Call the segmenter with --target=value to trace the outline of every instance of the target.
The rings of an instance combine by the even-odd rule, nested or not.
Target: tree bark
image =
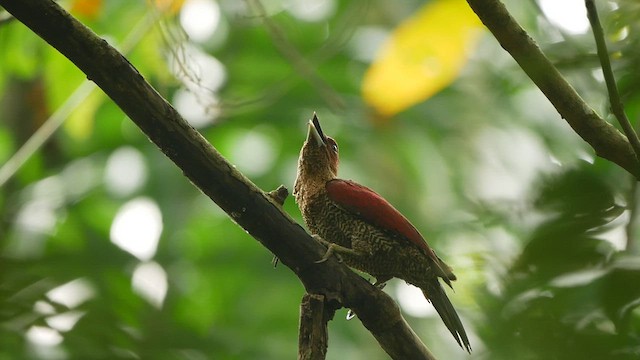
[[[326,356],[328,344],[328,321],[333,318],[336,309],[331,307],[325,303],[325,297],[317,294],[305,294],[301,302],[300,313],[298,360],[324,360]]]

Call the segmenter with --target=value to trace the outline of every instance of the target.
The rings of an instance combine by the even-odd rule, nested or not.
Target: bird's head
[[[327,181],[336,177],[337,175],[339,161],[338,152],[338,146],[335,140],[325,135],[322,130],[318,118],[314,112],[313,119],[308,122],[308,133],[300,154],[298,165],[298,174],[316,180],[322,180]]]

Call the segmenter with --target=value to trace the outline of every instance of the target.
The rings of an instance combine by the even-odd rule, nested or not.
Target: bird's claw
[[[335,256],[338,262],[342,263],[343,261],[340,255],[334,251],[335,249],[335,245],[333,244],[329,244],[327,250],[324,255],[321,259],[315,262],[316,263],[323,263],[327,261],[332,255]]]
[[[323,256],[320,260],[315,261],[316,264],[318,264],[326,262],[333,253],[333,249],[330,245],[327,250]]]
[[[318,242],[328,247],[332,244],[331,243],[325,240],[320,236],[316,234],[312,234],[311,236]]]
[[[384,289],[387,284],[387,282],[386,281],[380,282],[377,281],[372,285],[378,288],[380,290]]]
[[[315,234],[311,236],[315,239],[315,240],[324,245],[327,247],[327,250],[321,259],[315,262],[316,263],[318,264],[326,262],[333,254],[337,259],[341,264],[343,261],[339,254],[338,255],[335,251],[336,245],[327,241],[323,239],[319,236],[319,235]]]
[[[350,320],[354,318],[356,316],[355,312],[352,311],[354,310],[349,309],[346,316],[346,320]]]
[[[386,286],[387,282],[386,280],[381,282],[376,281],[373,285],[374,286],[381,290]],[[355,312],[351,309],[349,309],[347,313],[346,318],[347,321],[352,319],[357,316],[356,315]]]

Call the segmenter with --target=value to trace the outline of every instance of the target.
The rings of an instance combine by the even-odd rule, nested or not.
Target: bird
[[[353,181],[338,178],[339,152],[337,141],[323,133],[316,113],[308,123],[307,137],[300,152],[293,195],[307,227],[315,239],[327,246],[327,251],[318,262],[324,262],[334,254],[348,266],[375,277],[374,285],[382,288],[389,279],[398,278],[421,289],[426,299],[431,302],[460,347],[471,353],[470,342],[459,316],[448,298],[440,280],[452,288],[451,281],[457,280],[451,268],[439,258],[421,234],[411,222],[378,193]]]

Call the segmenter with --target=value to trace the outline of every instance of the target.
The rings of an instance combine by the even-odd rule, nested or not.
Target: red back
[[[326,183],[326,188],[329,198],[345,210],[355,213],[365,221],[373,225],[391,232],[394,232],[409,240],[415,245],[424,250],[428,256],[433,256],[432,251],[422,236],[414,226],[397,210],[388,202],[373,190],[349,180],[333,179]]]

